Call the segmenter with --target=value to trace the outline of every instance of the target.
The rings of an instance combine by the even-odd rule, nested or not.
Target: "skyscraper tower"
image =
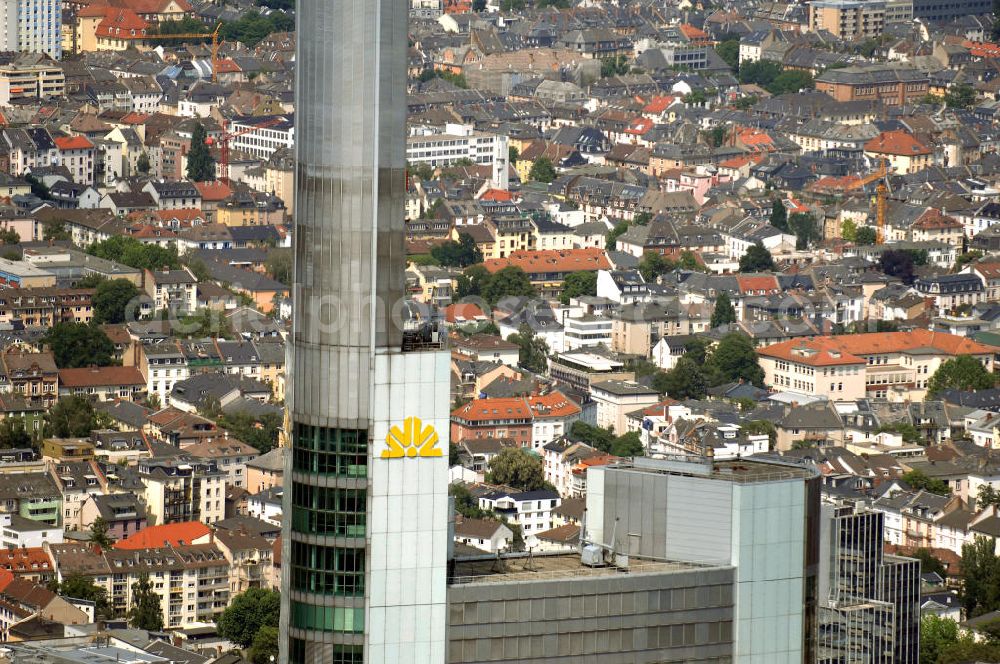
[[[297,6],[297,141],[294,310],[288,421],[291,451],[286,461],[284,501],[281,663],[294,664],[445,662],[449,357],[428,328],[415,333],[400,320],[404,305],[404,220],[407,8],[400,0],[304,0]]]

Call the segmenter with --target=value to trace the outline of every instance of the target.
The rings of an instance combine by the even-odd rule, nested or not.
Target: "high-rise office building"
[[[62,4],[61,0],[0,0],[0,51],[44,53],[54,58],[61,58]]]
[[[813,662],[819,544],[819,473],[807,466],[773,460],[714,461],[710,459],[636,459],[631,463],[589,469],[584,550],[496,561],[485,557],[455,560],[449,592],[449,662],[460,664],[479,662],[562,662],[578,656],[596,664],[655,662],[798,664]],[[592,554],[601,551],[596,565]]]
[[[308,0],[297,7],[297,111],[294,311],[288,396],[290,445],[284,506],[281,662],[290,664],[399,663],[443,662],[445,657],[447,525],[447,465],[450,355],[437,349],[431,330],[406,331],[402,322],[405,265],[404,222],[407,4],[396,0]]]
[[[863,504],[845,503],[822,506],[821,557],[819,588],[820,600],[817,661],[821,664],[915,664],[919,661],[920,569],[919,560],[884,555],[884,514],[868,509]]]

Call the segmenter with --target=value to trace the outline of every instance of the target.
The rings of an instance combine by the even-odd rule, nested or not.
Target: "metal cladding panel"
[[[726,482],[672,475],[667,486],[666,555],[668,559],[693,562],[705,562],[719,564],[731,564],[732,515],[732,500],[733,484]]]
[[[406,22],[406,5],[395,0],[311,0],[298,7],[296,187],[295,341],[322,345],[399,347],[402,331],[392,320],[392,311],[400,306],[404,295],[405,244],[404,239]]]

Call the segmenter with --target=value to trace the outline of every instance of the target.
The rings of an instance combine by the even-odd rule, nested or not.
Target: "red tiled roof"
[[[534,395],[528,397],[528,401],[535,416],[543,418],[554,417],[564,417],[581,413],[580,407],[569,399],[559,391],[554,391],[544,395]]]
[[[476,399],[452,411],[452,417],[466,422],[485,421],[501,419],[531,419],[533,413],[524,398],[487,398],[483,399]]]
[[[146,32],[151,25],[130,8],[116,8],[108,7],[105,11],[105,18],[101,21],[96,30],[96,36],[101,37],[112,37],[116,39],[142,39],[146,37]]]
[[[60,385],[68,388],[106,386],[111,385],[145,385],[146,382],[139,370],[133,366],[107,366],[103,367],[89,367],[60,369],[59,374]]]
[[[53,139],[57,147],[61,150],[76,150],[91,149],[95,146],[84,136],[60,136]]]
[[[973,354],[980,355],[997,353],[1000,349],[955,335],[923,329],[916,329],[908,332],[891,332],[828,336],[786,341],[759,349],[759,354],[804,364],[848,364],[867,363],[863,356],[883,353],[894,353],[930,347],[943,355],[953,356]],[[815,351],[811,354],[803,354],[802,349]]]
[[[27,574],[52,572],[52,566],[51,559],[42,547],[34,547],[30,548],[0,549],[0,591],[7,584],[3,582],[6,574],[15,573],[13,574],[23,573]],[[11,575],[10,580],[14,579]]]
[[[779,291],[780,287],[776,276],[745,276],[737,275],[736,278],[741,293],[758,293],[763,290],[766,293],[771,293]]]
[[[645,105],[642,109],[644,113],[658,114],[663,112],[673,104],[676,98],[672,96],[656,96],[651,99],[649,103]]]
[[[204,201],[221,201],[232,194],[232,190],[224,181],[219,180],[210,182],[195,182],[194,185]]]
[[[486,269],[492,273],[510,266],[518,267],[528,274],[563,273],[578,271],[610,270],[611,265],[604,250],[596,248],[582,248],[580,249],[554,250],[528,250],[516,251],[506,258],[490,259],[484,262]]]
[[[458,321],[472,321],[485,319],[486,315],[478,305],[471,303],[460,303],[450,305],[444,309],[445,320],[450,323],[454,323]]]
[[[114,545],[115,549],[130,550],[163,547],[168,545],[177,546],[183,544],[191,544],[193,540],[209,534],[210,530],[204,523],[192,521],[146,527],[125,539],[117,541]]]
[[[906,131],[894,130],[884,132],[868,141],[864,147],[866,151],[883,154],[899,156],[929,155],[932,151]]]
[[[500,189],[491,188],[484,193],[479,200],[494,201],[513,201],[513,194],[508,191]]]

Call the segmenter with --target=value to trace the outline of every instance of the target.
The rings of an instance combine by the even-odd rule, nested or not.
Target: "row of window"
[[[319,631],[331,632],[364,633],[364,608],[315,606],[294,601],[291,604],[291,623],[294,628]]]
[[[296,423],[293,434],[293,470],[316,474],[367,477],[368,445],[367,431],[325,428]]]
[[[293,589],[312,593],[345,596],[364,596],[365,560],[365,550],[314,545],[293,541],[291,545],[292,564],[291,583]]]
[[[293,482],[292,493],[292,527],[294,531],[308,534],[331,535],[346,537],[364,537],[366,530],[366,492],[362,490],[318,487]]]

